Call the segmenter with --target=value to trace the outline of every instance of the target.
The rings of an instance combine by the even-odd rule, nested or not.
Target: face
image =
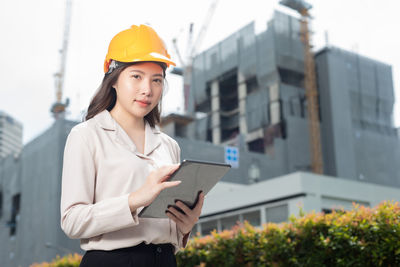
[[[163,74],[163,69],[155,63],[149,62],[144,62],[129,66],[122,71],[113,87],[115,88],[117,95],[116,105],[136,118],[144,118],[158,103],[162,93],[164,81]]]

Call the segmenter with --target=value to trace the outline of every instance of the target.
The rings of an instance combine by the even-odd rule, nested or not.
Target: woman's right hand
[[[180,164],[169,165],[163,166],[151,172],[148,176],[144,184],[137,191],[133,192],[129,195],[129,205],[131,212],[135,211],[138,208],[144,206],[148,206],[159,194],[164,189],[176,186],[182,182],[180,181],[175,181],[171,182],[165,181],[179,168]]]

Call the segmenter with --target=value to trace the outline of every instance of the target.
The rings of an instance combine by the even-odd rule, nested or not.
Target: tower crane
[[[58,72],[54,74],[55,82],[56,98],[56,102],[52,106],[50,110],[52,112],[53,116],[56,120],[64,118],[66,108],[69,104],[69,97],[63,104],[62,99],[64,80],[66,62],[68,43],[70,26],[72,5],[72,0],[66,0],[66,6],[65,15],[64,28],[62,48],[59,52],[60,52],[60,64]]]
[[[173,38],[173,44],[174,48],[179,60],[183,67],[183,70],[176,68],[171,72],[175,74],[183,75],[184,87],[184,112],[187,114],[193,112],[190,107],[191,103],[191,95],[190,88],[192,73],[193,64],[193,60],[204,39],[206,33],[209,25],[214,14],[217,5],[219,0],[213,0],[209,8],[206,16],[204,20],[201,28],[194,42],[193,41],[193,23],[190,24],[187,46],[186,51],[185,59],[182,58],[181,54],[177,45],[177,38]]]
[[[308,11],[310,10],[312,6],[303,0],[281,0],[280,3],[281,4],[297,11],[301,16],[301,38],[304,45],[304,59],[305,85],[306,97],[308,105],[307,111],[308,115],[309,133],[311,156],[311,165],[313,173],[323,174],[323,167],[321,147],[320,134],[319,112],[318,101],[318,94],[316,86],[315,64],[310,44],[310,40],[308,26],[308,20],[310,16]]]

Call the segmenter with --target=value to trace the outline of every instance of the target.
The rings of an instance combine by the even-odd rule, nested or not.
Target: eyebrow
[[[128,71],[131,72],[138,72],[142,74],[145,74],[145,72],[138,70],[133,69],[133,70]],[[154,77],[163,77],[163,75],[159,73],[152,75]]]

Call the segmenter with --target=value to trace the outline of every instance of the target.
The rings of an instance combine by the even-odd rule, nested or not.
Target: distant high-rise
[[[19,154],[22,148],[22,134],[23,128],[22,124],[3,111],[0,111],[0,158],[4,158],[8,155],[12,154],[16,155]]]

